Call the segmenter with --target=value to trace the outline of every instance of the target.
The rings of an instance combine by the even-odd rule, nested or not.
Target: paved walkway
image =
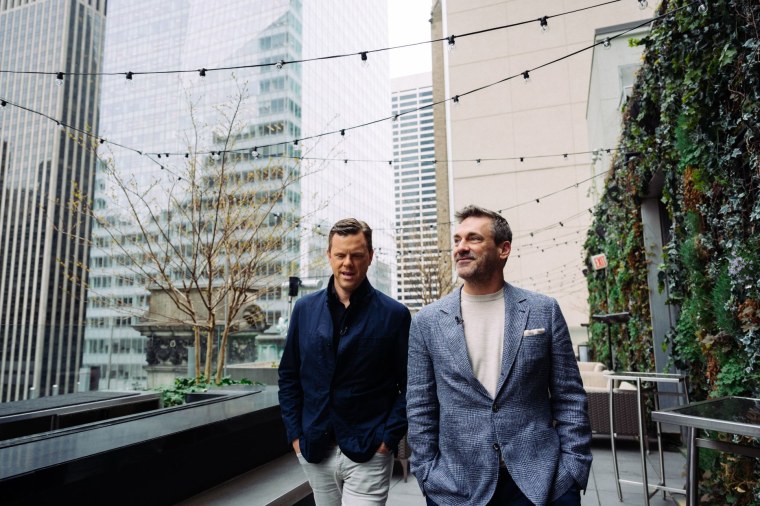
[[[643,485],[621,484],[623,502],[619,502],[616,491],[614,473],[609,439],[599,438],[592,443],[593,462],[587,490],[582,497],[582,506],[644,505]],[[410,475],[407,482],[403,481],[402,471],[397,464],[394,474],[388,506],[424,506],[425,502],[415,478]],[[641,472],[640,453],[638,443],[633,441],[618,442],[618,462],[621,478],[641,482]],[[678,448],[667,448],[664,453],[666,481],[669,487],[685,488],[685,452]],[[650,506],[679,505],[685,504],[684,495],[675,495],[664,498],[661,492],[650,498]],[[655,443],[647,458],[648,471],[650,483],[656,483],[659,475],[659,466]]]

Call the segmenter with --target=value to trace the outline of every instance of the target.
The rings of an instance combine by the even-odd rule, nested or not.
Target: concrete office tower
[[[76,191],[90,191],[96,160],[70,137],[72,130],[59,128],[51,118],[78,129],[92,131],[98,128],[100,77],[67,76],[57,85],[56,72],[100,72],[101,66],[106,1],[66,0],[14,1],[0,1],[0,90],[0,97],[4,102],[0,110],[0,300],[0,402],[74,391],[82,354],[87,248],[86,239],[89,235],[90,222],[73,222],[67,208]],[[22,109],[23,107],[45,114],[47,118]],[[54,75],[9,72],[50,72]]]
[[[299,244],[318,244],[318,261],[324,266],[327,230],[334,219],[356,214],[378,229],[376,245],[385,250],[383,235],[390,237],[390,228],[378,218],[384,210],[390,217],[392,192],[371,172],[377,165],[345,163],[344,158],[390,158],[390,122],[384,134],[371,127],[295,144],[294,140],[388,116],[387,56],[372,57],[368,67],[362,66],[359,56],[352,58],[220,71],[159,75],[141,75],[142,70],[208,69],[295,60],[381,47],[387,44],[385,2],[331,2],[280,0],[206,2],[198,0],[174,0],[166,2],[111,0],[106,38],[105,65],[107,72],[136,72],[129,83],[122,75],[104,80],[102,136],[146,153],[185,152],[191,132],[189,103],[193,103],[200,152],[219,149],[215,128],[219,123],[218,111],[243,84],[251,91],[248,105],[240,112],[249,132],[236,139],[235,149],[283,143],[259,150],[259,161],[244,160],[241,164],[266,163],[270,156],[288,170],[317,171],[290,187],[282,215],[299,225],[293,238],[285,244],[271,279],[272,291],[258,301],[270,325],[288,315],[287,286],[288,275],[310,276]],[[100,372],[100,388],[132,388],[146,385],[146,338],[131,327],[140,320],[143,327],[149,294],[142,279],[120,261],[104,229],[94,228],[91,261],[92,290],[88,302],[85,363]],[[151,159],[112,148],[120,166],[148,183],[160,169]],[[169,168],[185,163],[181,155],[161,160]],[[96,181],[101,196],[109,195],[105,181]],[[389,287],[390,272],[383,269],[382,286]],[[107,196],[98,202],[104,206],[112,205]],[[389,166],[381,168],[391,182]]]
[[[303,2],[303,49],[305,58],[348,53],[350,57],[303,64],[303,137],[332,131],[336,133],[304,143],[303,156],[324,159],[307,162],[303,172],[312,172],[302,182],[304,225],[302,277],[327,279],[331,273],[325,257],[329,227],[340,218],[352,217],[364,220],[373,228],[374,260],[367,275],[374,286],[389,295],[394,295],[395,266],[393,176],[391,161],[391,125],[388,98],[391,94],[388,52],[369,52],[364,62],[359,52],[388,47],[387,1],[370,0],[331,2],[309,0]],[[352,127],[382,119],[388,120],[354,129]],[[340,135],[340,129],[345,129],[345,135]]]
[[[397,285],[397,299],[415,312],[425,304],[439,297],[437,280],[440,275],[450,278],[452,273],[439,272],[441,254],[445,255],[449,252],[439,252],[437,244],[438,226],[435,166],[433,112],[432,103],[432,82],[430,72],[397,78],[392,81],[392,115],[400,114],[393,124],[393,138],[394,176],[396,207]]]
[[[590,49],[531,72],[526,83],[522,73],[593,44],[597,29],[651,18],[654,8],[639,9],[639,3],[633,0],[601,6],[565,16],[555,15],[589,6],[589,1],[569,0],[559,2],[462,0],[437,0],[435,4],[444,37],[525,21],[533,21],[524,25],[456,39],[453,49],[443,48],[444,96],[449,98],[512,76],[517,77],[462,97],[457,106],[448,101],[445,110],[447,121],[446,157],[454,210],[473,203],[504,212],[514,231],[513,249],[505,271],[508,282],[557,297],[575,338],[586,339],[580,324],[589,321],[582,248],[594,203],[591,192],[594,170],[591,151],[604,146],[590,145],[586,120],[592,53]],[[543,30],[538,19],[550,15]],[[452,233],[441,226],[441,233]]]

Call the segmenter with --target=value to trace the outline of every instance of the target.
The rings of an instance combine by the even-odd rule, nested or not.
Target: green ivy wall
[[[680,309],[677,324],[668,337],[673,364],[690,375],[692,400],[729,395],[760,396],[760,0],[709,1],[703,14],[697,3],[682,0],[661,2],[658,14],[678,9],[675,13],[656,22],[649,36],[635,43],[645,45],[644,60],[632,95],[623,112],[623,131],[604,194],[597,207],[585,246],[588,256],[605,251],[610,265],[605,275],[591,271],[588,276],[591,313],[630,311],[632,318],[626,329],[615,329],[614,347],[619,370],[654,370],[654,355],[648,296],[646,255],[642,235],[640,198],[650,192],[649,184],[656,173],[665,176],[662,200],[671,225],[660,271],[661,284],[668,283],[670,302]],[[760,504],[760,465],[756,460],[736,458],[702,450],[700,491],[704,504]],[[603,325],[592,325],[591,350],[598,360],[608,359]]]

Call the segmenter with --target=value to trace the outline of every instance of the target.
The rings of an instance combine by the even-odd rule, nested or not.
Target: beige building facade
[[[454,45],[444,41],[433,48],[434,93],[450,100],[436,107],[436,128],[446,128],[436,146],[438,176],[446,178],[451,198],[440,207],[450,206],[450,216],[439,218],[439,235],[450,235],[454,211],[474,203],[501,212],[513,228],[513,249],[505,271],[508,282],[558,298],[576,343],[586,337],[581,324],[589,320],[582,248],[594,203],[594,184],[597,179],[603,184],[604,170],[595,169],[609,163],[609,154],[602,150],[595,160],[592,151],[611,146],[591,146],[587,118],[593,49],[586,49],[594,43],[600,28],[645,21],[654,15],[653,8],[640,9],[638,1],[630,0],[587,9],[576,13],[562,14],[595,5],[585,0],[542,1],[526,0],[434,0],[432,27],[439,27],[442,38],[454,35]],[[529,23],[469,36],[463,34],[525,21]],[[547,15],[545,31],[539,20]],[[528,70],[528,81],[522,75]]]

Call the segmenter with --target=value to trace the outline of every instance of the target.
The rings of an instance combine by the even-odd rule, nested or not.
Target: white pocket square
[[[532,336],[539,335],[545,333],[545,329],[543,328],[538,328],[534,329],[530,329],[526,330],[523,332],[523,336]]]

